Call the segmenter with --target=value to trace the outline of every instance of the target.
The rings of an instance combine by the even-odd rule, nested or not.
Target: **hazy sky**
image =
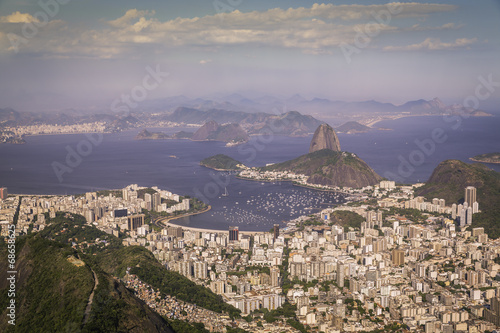
[[[475,91],[479,76],[488,77],[491,73],[493,81],[500,83],[500,1],[487,0],[441,1],[390,3],[379,1],[341,1],[218,0],[150,1],[72,0],[41,0],[49,5],[44,7],[34,0],[8,1],[0,1],[0,107],[12,107],[21,111],[58,110],[68,108],[105,109],[122,94],[144,85],[143,80],[149,71],[158,69],[169,73],[156,88],[150,80],[146,98],[163,98],[182,94],[194,98],[235,92],[268,94],[286,97],[299,93],[307,98],[320,97],[336,100],[376,100],[398,104],[410,100],[440,98],[447,103],[461,102]],[[482,102],[481,108],[490,109],[500,101],[500,86],[494,88],[493,96]]]

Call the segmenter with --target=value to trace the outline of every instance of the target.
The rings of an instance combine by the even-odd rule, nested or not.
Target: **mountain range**
[[[402,115],[416,115],[469,114],[473,116],[485,116],[490,114],[483,111],[466,108],[459,104],[446,105],[438,98],[427,100],[421,99],[407,102],[401,105],[379,102],[374,100],[350,102],[317,98],[307,99],[298,94],[285,98],[264,95],[251,98],[238,94],[207,98],[197,98],[193,99],[183,96],[177,96],[160,99],[142,101],[138,108],[132,110],[130,114],[121,114],[105,109],[84,110],[68,109],[62,111],[41,113],[33,112],[19,112],[10,108],[0,108],[0,127],[41,124],[58,124],[62,125],[102,121],[108,124],[110,130],[119,130],[135,126],[139,123],[152,123],[161,121],[200,124],[213,120],[221,124],[230,123],[239,123],[245,128],[245,124],[260,124],[262,129],[271,123],[295,119],[298,114],[315,116],[307,119],[303,117],[298,135],[307,127],[318,118],[333,123],[340,118],[338,126],[351,117]],[[315,128],[320,124],[316,123],[312,126]]]

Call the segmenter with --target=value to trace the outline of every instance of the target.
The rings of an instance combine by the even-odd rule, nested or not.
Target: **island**
[[[468,159],[476,162],[487,163],[500,164],[500,152],[496,152],[492,153],[488,153],[477,155]]]
[[[149,132],[148,130],[144,129],[136,135],[135,140],[158,140],[169,139],[170,137],[166,134],[162,132]]]
[[[220,171],[229,171],[240,170],[245,167],[241,162],[234,159],[226,155],[222,154],[217,155],[213,156],[203,159],[200,163],[202,166]]]
[[[353,121],[349,121],[338,127],[335,130],[340,133],[353,134],[361,133],[365,133],[373,129],[369,127],[359,123],[360,122]]]
[[[192,135],[191,140],[194,141],[220,141],[225,142],[230,145],[234,145],[243,143],[247,142],[249,138],[248,134],[239,124],[233,123],[222,125],[220,125],[216,122],[212,120],[206,123],[202,126]]]

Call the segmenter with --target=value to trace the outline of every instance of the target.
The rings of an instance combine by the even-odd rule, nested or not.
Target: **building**
[[[132,215],[127,217],[128,229],[129,230],[135,230],[140,227],[144,224],[144,220],[145,216],[144,214],[135,214],[137,215]]]
[[[338,262],[337,269],[337,284],[340,288],[344,287],[345,271],[345,267],[343,264],[339,263]]]
[[[154,193],[152,196],[152,204],[151,204],[153,212],[154,211],[159,211],[159,207],[161,204],[161,198],[160,193]]]
[[[193,266],[194,270],[194,277],[200,279],[205,279],[207,278],[208,266],[207,262],[195,262]]]
[[[126,209],[117,209],[115,210],[114,210],[113,214],[115,218],[124,217],[126,217],[128,214],[128,210]]]
[[[491,322],[497,326],[500,326],[500,298],[496,297],[495,297],[491,299],[491,304],[490,309],[485,309],[484,312],[484,316],[487,321]]]
[[[273,239],[276,240],[279,236],[279,226],[278,224],[274,224],[273,229]]]
[[[395,188],[395,181],[381,181],[379,187],[380,185],[380,188],[391,190]]]
[[[271,286],[273,287],[277,287],[279,286],[279,282],[280,272],[278,268],[274,267],[272,267],[271,270],[270,275],[271,273]]]
[[[472,206],[477,200],[476,199],[476,188],[472,186],[468,186],[467,188],[466,186],[465,193],[464,202],[468,202],[468,206]]]
[[[2,187],[1,189],[0,187],[0,199],[4,200],[6,199],[8,195],[8,191],[6,187]]]
[[[392,261],[394,266],[397,266],[404,265],[405,261],[405,256],[404,258],[405,251],[400,249],[393,249],[392,254]]]
[[[235,226],[230,226],[229,229],[229,241],[238,241],[239,239],[239,227]]]

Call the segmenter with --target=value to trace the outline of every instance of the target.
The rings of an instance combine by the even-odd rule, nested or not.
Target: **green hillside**
[[[74,249],[57,241],[46,239],[40,235],[19,236],[16,246],[17,255],[16,268],[18,272],[16,284],[16,326],[7,323],[6,307],[9,301],[6,282],[6,262],[0,263],[0,303],[2,310],[0,324],[0,332],[118,332],[174,332],[169,323],[137,298],[118,281],[101,270]],[[93,269],[96,273],[99,283],[94,293],[93,302],[85,324],[83,323],[90,294],[94,288]],[[0,255],[6,256],[6,243],[0,244]]]
[[[362,160],[354,154],[347,152],[339,152],[328,149],[322,149],[299,157],[288,161],[267,166],[261,169],[265,171],[288,171],[309,176],[308,182],[314,184],[329,185],[333,185],[341,187],[348,187],[359,188],[378,183],[382,178],[378,175]]]
[[[242,163],[226,155],[222,154],[217,155],[206,158],[201,161],[200,160],[200,165],[210,168],[218,170],[238,170],[240,169],[237,165]]]
[[[225,312],[233,316],[239,315],[239,310],[225,303],[220,296],[215,294],[207,288],[198,285],[180,274],[166,269],[153,255],[150,251],[143,247],[137,246],[124,247],[118,238],[103,232],[92,226],[79,224],[84,218],[79,215],[71,215],[70,219],[64,217],[62,213],[58,213],[54,223],[44,229],[41,233],[44,237],[51,238],[68,243],[78,240],[79,242],[86,241],[81,250],[101,269],[109,274],[120,278],[124,276],[128,267],[132,268],[130,273],[136,274],[139,278],[164,294],[175,296],[182,300],[220,313]],[[64,229],[64,236],[60,231]],[[99,242],[94,241],[99,238]]]
[[[486,232],[490,237],[495,238],[500,237],[500,173],[492,170],[481,164],[469,164],[456,160],[447,160],[440,163],[433,172],[426,185],[416,190],[415,195],[425,196],[429,201],[433,198],[440,198],[445,199],[447,205],[462,203],[464,199],[465,188],[468,186],[473,186],[477,188],[477,199],[481,213],[474,214],[472,227],[484,227]]]

